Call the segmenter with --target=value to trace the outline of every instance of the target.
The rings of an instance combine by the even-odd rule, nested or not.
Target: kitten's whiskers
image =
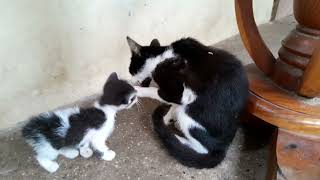
[[[138,98],[136,105],[137,103],[137,106],[138,112],[142,112],[141,107],[142,106],[140,101],[139,100]]]

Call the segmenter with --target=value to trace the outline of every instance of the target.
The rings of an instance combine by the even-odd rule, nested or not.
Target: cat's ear
[[[153,39],[150,44],[150,46],[157,47],[161,46],[160,45],[160,43],[158,39]]]
[[[127,41],[131,51],[133,54],[140,55],[141,47],[141,45],[140,45],[133,40],[128,36],[127,37]]]
[[[107,82],[118,80],[118,76],[116,72],[114,72],[110,74],[107,80]]]

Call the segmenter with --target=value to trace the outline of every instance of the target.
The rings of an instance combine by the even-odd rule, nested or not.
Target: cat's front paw
[[[109,151],[104,152],[101,158],[106,161],[110,161],[114,159],[116,155],[117,154],[113,151],[111,150],[107,150]]]
[[[139,97],[143,97],[145,89],[145,87],[135,86],[134,87],[134,88],[137,92],[137,96]]]
[[[91,148],[87,147],[83,148],[84,147],[80,148],[80,155],[85,158],[88,158],[92,156],[93,154],[93,152]]]

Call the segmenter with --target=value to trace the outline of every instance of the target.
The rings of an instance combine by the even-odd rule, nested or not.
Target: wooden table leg
[[[320,180],[320,136],[310,136],[299,134],[295,134],[291,132],[284,130],[279,129],[278,131],[277,148],[276,146],[277,159],[278,165],[286,179],[291,180]]]

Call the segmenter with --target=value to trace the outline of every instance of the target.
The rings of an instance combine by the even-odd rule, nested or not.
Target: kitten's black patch
[[[129,97],[128,96],[136,91],[133,87],[125,81],[123,80],[119,80],[117,76],[112,74],[111,74],[103,88],[103,94],[100,99],[99,103],[101,104],[99,105],[113,105],[118,106],[124,104],[128,104]]]
[[[105,114],[102,110],[95,108],[89,108],[85,109],[80,109],[80,113],[72,115],[69,118],[70,128],[67,132],[65,139],[66,142],[65,146],[68,145],[77,145],[82,140],[88,129],[99,129],[104,123],[107,119]]]
[[[44,140],[42,139],[44,138],[49,142],[50,142],[53,147],[57,148],[61,148],[65,143],[64,139],[59,136],[56,132],[57,129],[62,126],[61,119],[56,115],[52,113],[49,113],[51,114],[37,116],[30,118],[29,122],[26,124],[22,130],[22,135],[24,138],[33,140],[36,143]]]
[[[119,80],[118,77],[118,75],[114,72],[110,74],[107,80],[107,82],[115,81]]]
[[[64,122],[58,116],[53,113],[50,114],[50,116],[39,116],[31,118],[27,125],[23,128],[22,133],[23,137],[34,140],[35,144],[41,141],[41,138],[45,138],[45,140],[51,144],[53,148],[58,149],[68,146],[73,146],[78,144],[82,140],[88,129],[98,129],[106,121],[106,117],[103,111],[95,108],[89,108],[87,109],[80,109],[80,113],[74,114],[69,117],[70,128],[66,130],[66,135],[62,136],[57,133],[62,126]]]

